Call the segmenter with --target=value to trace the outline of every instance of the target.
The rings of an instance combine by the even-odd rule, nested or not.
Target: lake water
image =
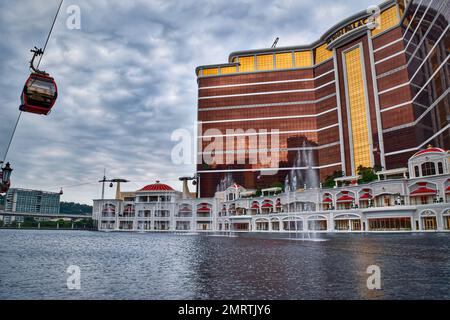
[[[300,236],[284,234],[258,235],[242,234],[236,237],[150,233],[106,233],[83,231],[31,230],[0,230],[0,299],[450,299],[450,234],[437,233],[429,234],[343,234],[318,236],[325,241],[297,241]],[[366,284],[369,275],[365,272],[369,265],[378,265],[381,269],[381,290],[368,290]],[[81,290],[71,290],[67,288],[67,268],[72,264],[81,268]]]

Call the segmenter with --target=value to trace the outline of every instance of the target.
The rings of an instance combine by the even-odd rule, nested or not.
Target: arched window
[[[433,162],[427,162],[422,164],[422,176],[427,176],[434,175],[436,174],[436,170],[435,165]]]
[[[443,164],[444,163],[440,162],[438,164],[438,174],[443,174],[444,172],[443,168]]]
[[[127,204],[124,208],[124,214],[127,216],[134,216],[135,210],[134,205],[130,204]]]
[[[116,211],[116,206],[112,204],[104,204],[102,210],[102,216],[106,217],[110,216],[114,216]]]
[[[420,177],[419,166],[415,166],[414,169],[415,173],[415,177]]]

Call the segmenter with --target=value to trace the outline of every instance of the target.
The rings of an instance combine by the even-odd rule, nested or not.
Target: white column
[[[196,226],[196,203],[192,203],[191,206],[192,210],[191,225],[191,230],[195,231],[197,229]]]
[[[443,212],[439,212],[441,213],[436,213],[436,219],[437,231],[442,231],[444,229],[443,224]]]
[[[176,230],[175,215],[175,204],[173,203],[171,203],[169,204],[170,208],[169,212],[170,218],[170,228],[173,232],[174,231]],[[172,201],[174,201],[173,199]]]

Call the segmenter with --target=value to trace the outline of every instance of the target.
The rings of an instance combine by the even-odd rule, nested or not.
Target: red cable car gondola
[[[21,97],[21,104],[19,108],[21,111],[44,115],[48,115],[55,103],[58,95],[57,86],[53,78],[49,74],[34,67],[33,63],[36,56],[42,55],[42,50],[35,48],[35,50],[31,50],[34,54],[29,66],[33,71],[25,83]]]

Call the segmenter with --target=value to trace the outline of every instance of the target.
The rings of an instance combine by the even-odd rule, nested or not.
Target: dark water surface
[[[429,234],[354,234],[320,235],[327,242],[295,241],[296,237],[285,234],[259,235],[241,235],[237,237],[224,237],[197,235],[83,232],[85,231],[0,230],[0,299],[412,299],[450,299],[450,234],[437,233]],[[369,265],[378,265],[381,269],[382,289],[375,291],[368,290],[366,284],[368,276],[366,270]],[[67,288],[67,268],[71,265],[78,265],[81,270],[81,290],[71,290]]]

